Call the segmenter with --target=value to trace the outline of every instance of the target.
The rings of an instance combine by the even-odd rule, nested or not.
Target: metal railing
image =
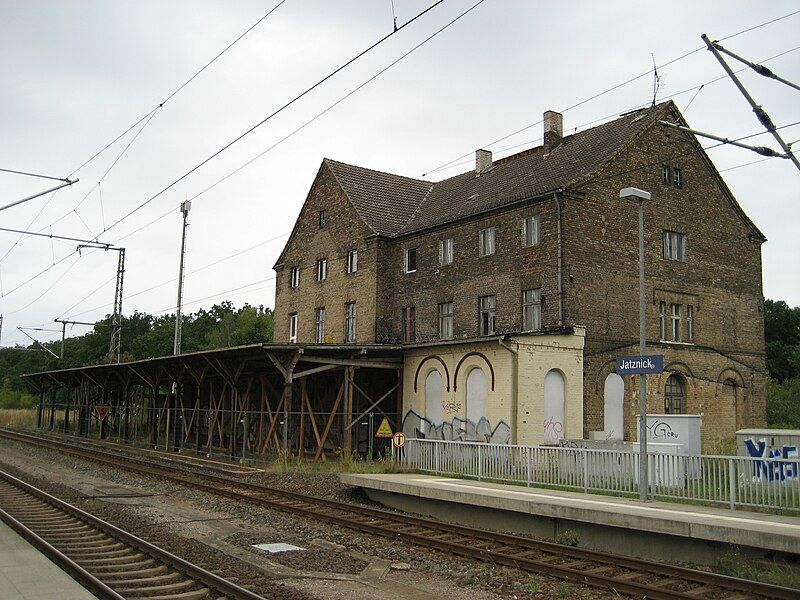
[[[428,473],[457,476],[589,492],[635,495],[638,490],[638,453],[633,451],[513,445],[419,439],[408,439],[402,449],[393,451],[395,459],[402,468]],[[749,457],[650,453],[648,457],[649,493],[650,498],[721,504],[731,507],[757,507],[781,509],[800,509],[800,457],[757,458]]]

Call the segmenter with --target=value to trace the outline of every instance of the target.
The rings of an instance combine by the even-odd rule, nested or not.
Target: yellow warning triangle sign
[[[391,438],[393,435],[393,431],[387,417],[384,417],[375,434],[375,438]]]

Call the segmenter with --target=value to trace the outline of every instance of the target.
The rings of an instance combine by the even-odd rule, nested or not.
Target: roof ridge
[[[432,182],[407,176],[371,168],[344,162],[326,157],[322,160],[335,164],[368,171],[400,178],[420,183],[431,185]]]

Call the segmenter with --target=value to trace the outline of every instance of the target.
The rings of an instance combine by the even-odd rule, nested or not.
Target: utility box
[[[701,415],[646,414],[648,447],[651,443],[658,444],[678,444],[684,447],[683,455],[696,456],[701,454]],[[638,431],[639,415],[636,415],[637,429],[637,441],[638,439]]]
[[[736,432],[737,454],[741,456],[756,457],[760,458],[779,457],[787,458],[797,456],[800,445],[800,430],[776,429],[744,429]]]

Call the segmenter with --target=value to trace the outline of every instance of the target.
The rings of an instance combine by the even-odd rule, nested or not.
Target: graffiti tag
[[[425,417],[418,415],[414,410],[409,410],[404,417],[402,425],[402,431],[408,438],[429,439],[452,441],[472,441],[505,444],[510,444],[510,427],[502,420],[493,428],[486,417],[481,417],[477,423],[457,416],[451,420],[440,423],[434,423]]]
[[[551,415],[549,418],[544,421],[544,437],[545,443],[556,443],[563,438],[563,432],[564,428],[562,423],[555,420],[555,417]]]
[[[678,434],[674,432],[669,424],[663,421],[656,420],[652,424],[647,426],[651,438],[658,439],[679,438]]]
[[[800,475],[800,462],[798,462],[798,451],[796,446],[785,446],[781,448],[767,449],[766,439],[755,440],[749,438],[743,441],[750,457],[768,459],[790,459],[788,460],[773,460],[753,461],[753,472],[752,476],[754,481],[759,481],[763,480],[784,482],[788,479],[797,479]]]

